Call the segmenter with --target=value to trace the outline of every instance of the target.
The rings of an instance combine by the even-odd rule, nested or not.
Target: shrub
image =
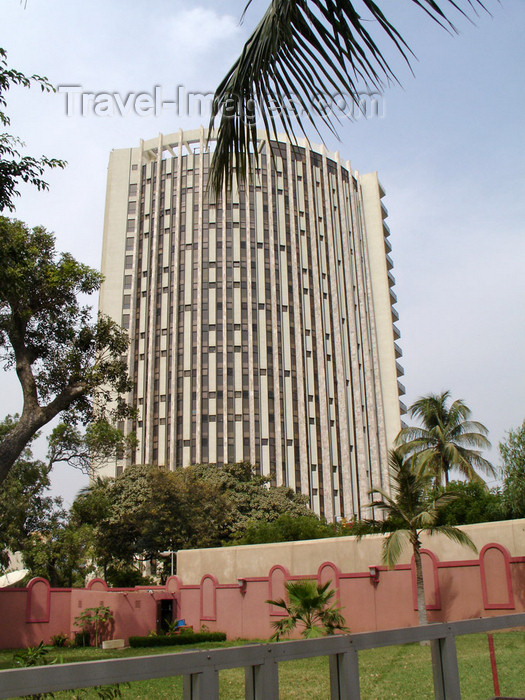
[[[74,619],[74,626],[81,628],[81,632],[87,632],[94,641],[94,645],[98,647],[100,641],[105,638],[110,638],[114,623],[114,617],[113,613],[109,607],[101,605],[97,607],[84,609],[81,614]]]
[[[90,633],[86,631],[76,632],[74,636],[74,646],[81,647],[90,646]]]
[[[185,645],[203,642],[218,642],[226,640],[226,634],[221,632],[184,632],[175,636],[169,636],[153,635],[144,637],[142,636],[133,636],[129,638],[129,643],[130,647],[171,646],[176,645]]]
[[[51,642],[52,646],[57,647],[63,647],[68,646],[70,640],[68,635],[61,633],[51,636]]]

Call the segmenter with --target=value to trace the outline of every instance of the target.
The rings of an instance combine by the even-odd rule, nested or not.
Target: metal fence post
[[[350,649],[349,651],[339,654],[330,655],[329,659],[330,677],[330,686],[331,700],[360,700],[360,687],[359,676],[358,653],[356,649]]]
[[[183,675],[183,700],[219,700],[219,674],[217,670],[213,668],[209,668],[199,673]]]
[[[431,644],[435,700],[460,700],[461,696],[459,675],[455,637],[450,633],[446,636],[432,641]]]

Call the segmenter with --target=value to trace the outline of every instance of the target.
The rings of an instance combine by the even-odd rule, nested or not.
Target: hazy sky
[[[454,19],[460,35],[453,36],[438,28],[406,0],[381,2],[415,53],[414,77],[391,50],[390,54],[402,85],[387,88],[377,116],[342,124],[339,142],[325,130],[325,143],[361,172],[377,170],[385,188],[396,278],[407,405],[423,394],[449,389],[471,407],[475,418],[487,424],[494,445],[525,419],[525,375],[523,364],[525,337],[525,256],[524,215],[525,133],[524,46],[525,2],[521,0],[485,0],[492,15],[480,14],[473,25],[459,15]],[[47,76],[54,85],[75,86],[88,93],[116,93],[124,105],[129,94],[156,93],[161,100],[174,100],[177,93],[211,93],[236,56],[267,3],[254,2],[242,26],[238,21],[245,2],[191,2],[187,0],[114,1],[2,0],[0,38],[12,68]],[[184,107],[159,109],[156,114],[121,114],[115,101],[111,114],[97,116],[87,103],[83,115],[78,104],[70,116],[66,115],[66,93],[47,95],[35,90],[14,89],[7,95],[13,132],[27,142],[27,153],[67,159],[68,169],[49,174],[50,193],[40,193],[26,187],[17,202],[17,217],[32,225],[41,224],[56,233],[59,248],[98,268],[100,264],[107,161],[112,148],[137,146],[140,139],[206,124],[208,114],[184,114]],[[69,502],[86,478],[72,470],[56,468],[52,488]],[[20,393],[15,379],[1,374],[2,413],[20,410]]]

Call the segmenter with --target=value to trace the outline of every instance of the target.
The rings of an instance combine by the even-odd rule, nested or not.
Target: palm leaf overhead
[[[482,423],[470,420],[471,411],[462,400],[456,400],[450,403],[450,392],[446,391],[439,394],[432,394],[419,398],[409,409],[410,415],[420,419],[422,427],[408,427],[401,430],[396,440],[397,450],[403,455],[416,455],[420,464],[433,472],[436,487],[443,481],[448,484],[450,470],[455,469],[470,481],[484,483],[477,471],[495,477],[494,467],[481,454],[481,450],[489,449],[491,444],[487,437],[488,430]]]
[[[335,133],[333,119],[337,113],[330,116],[320,96],[345,94],[358,106],[360,89],[381,90],[396,78],[383,52],[373,35],[377,34],[390,42],[409,65],[412,53],[401,35],[374,0],[272,0],[265,14],[247,41],[241,53],[215,92],[210,123],[210,132],[218,117],[219,123],[209,181],[210,187],[218,194],[225,183],[230,188],[234,175],[243,182],[251,166],[250,152],[257,159],[257,143],[256,120],[259,112],[268,138],[277,135],[278,125],[295,141],[294,125],[306,136],[301,113],[318,132],[318,124],[322,123]],[[453,9],[466,16],[475,12],[477,7],[485,9],[481,0],[410,0],[443,28],[456,31],[447,14]]]

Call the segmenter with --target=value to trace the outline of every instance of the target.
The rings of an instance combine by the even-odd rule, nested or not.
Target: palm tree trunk
[[[420,550],[420,543],[413,543],[413,548],[416,571],[416,581],[417,597],[418,615],[419,625],[427,625],[427,614],[425,598],[423,572]]]

